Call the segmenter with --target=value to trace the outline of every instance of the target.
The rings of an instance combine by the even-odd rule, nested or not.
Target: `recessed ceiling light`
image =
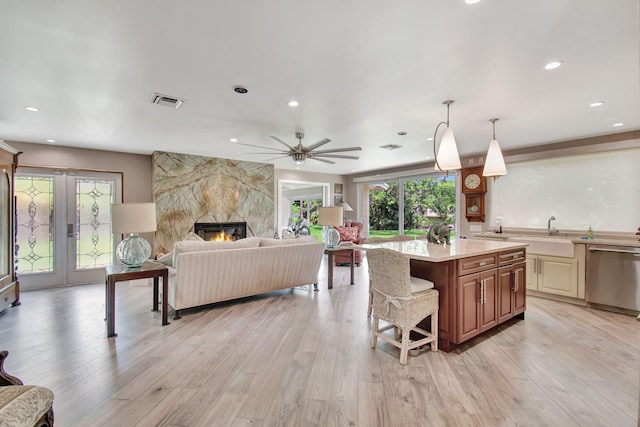
[[[465,0],[465,3],[468,4],[475,4],[479,2],[481,0]]]
[[[32,112],[38,112],[39,110],[40,109],[36,107],[26,106],[25,109]]]
[[[46,142],[53,143],[55,143],[55,140],[53,139],[47,139]]]
[[[292,100],[288,102],[288,105],[291,107],[296,107],[300,104],[297,101],[293,100]]]
[[[236,86],[232,89],[237,93],[241,94],[245,94],[249,92],[248,91],[245,87],[240,86]]]
[[[429,137],[428,136],[427,141],[433,141],[434,138],[433,137]]]
[[[236,138],[231,138],[230,141],[233,142],[238,142],[238,139]]]
[[[547,70],[552,70],[557,68],[563,65],[563,61],[553,61],[546,64],[544,68]]]
[[[618,127],[622,126],[625,124],[621,122],[617,122],[619,123],[615,123],[611,126]]]
[[[352,172],[356,172],[357,170],[356,169],[352,169]]]
[[[594,102],[588,105],[591,107],[598,107],[604,105],[604,102],[600,101],[596,101],[598,102]]]

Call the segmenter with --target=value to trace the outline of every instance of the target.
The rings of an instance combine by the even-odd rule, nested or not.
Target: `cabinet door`
[[[538,290],[538,282],[537,271],[538,255],[531,255],[527,254],[526,259],[526,288],[533,290]]]
[[[498,303],[497,307],[498,311],[498,323],[501,323],[513,317],[514,309],[513,286],[514,288],[514,270],[513,266],[500,268],[498,272]]]
[[[458,277],[458,338],[457,342],[462,342],[480,333],[480,312],[479,312],[481,292],[480,291],[480,273]]]
[[[482,303],[480,303],[480,312],[481,316],[480,323],[480,331],[482,332],[491,328],[498,324],[497,315],[497,303],[498,299],[497,282],[497,273],[496,269],[491,271],[480,273],[480,279],[484,286],[484,298]]]
[[[526,288],[525,284],[526,280],[525,271],[526,273],[526,267],[525,263],[520,263],[513,266],[513,277],[515,281],[515,289],[513,294],[514,296],[514,310],[513,314],[514,316],[524,312],[526,308]]]
[[[570,258],[566,258],[543,256],[539,256],[540,261],[538,265],[538,290],[559,295],[577,298],[578,294],[577,290],[578,278],[578,268],[577,261]]]

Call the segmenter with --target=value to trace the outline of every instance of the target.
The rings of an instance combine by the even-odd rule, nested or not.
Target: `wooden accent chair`
[[[3,367],[4,361],[8,355],[8,351],[0,351],[0,427],[53,427],[54,417],[52,406],[54,397],[52,391],[44,387],[29,385],[25,386],[21,380],[6,373]]]
[[[399,252],[385,248],[367,249],[367,256],[373,296],[373,320],[371,342],[371,347],[376,348],[378,337],[400,349],[400,363],[404,366],[407,362],[408,350],[429,344],[432,351],[437,351],[438,341],[438,322],[439,294],[430,281],[410,276],[410,262],[409,257]],[[417,324],[431,315],[431,332],[418,328]],[[383,333],[393,328],[398,328],[401,332],[400,340],[389,334]],[[411,342],[410,336],[412,330],[425,337]],[[379,327],[379,320],[387,322],[387,326]]]

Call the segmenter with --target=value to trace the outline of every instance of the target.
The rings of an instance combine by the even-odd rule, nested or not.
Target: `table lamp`
[[[338,244],[340,240],[340,236],[337,230],[332,227],[337,226],[341,226],[343,218],[343,209],[340,205],[336,207],[319,207],[318,224],[323,225],[322,240],[328,248],[332,248]]]
[[[151,246],[148,241],[138,235],[138,233],[152,232],[156,231],[156,207],[155,203],[123,203],[123,204],[112,204],[112,232],[115,234],[123,234],[130,233],[128,237],[121,241],[116,248],[116,257],[124,264],[131,268],[139,267],[151,256]]]

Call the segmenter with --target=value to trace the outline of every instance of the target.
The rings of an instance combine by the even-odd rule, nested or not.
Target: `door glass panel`
[[[76,256],[75,269],[78,270],[98,268],[113,263],[113,236],[111,232],[111,206],[114,202],[114,180],[84,179],[76,179],[76,244]]]
[[[404,181],[404,235],[418,235],[425,234],[430,225],[440,223],[455,224],[455,208],[456,204],[455,183],[455,177],[448,177],[444,180],[440,177],[436,178],[422,178],[408,179]]]
[[[52,272],[54,263],[53,230],[52,224],[53,214],[53,201],[54,181],[52,177],[23,176],[15,176],[15,191],[17,206],[17,243],[18,249],[17,256],[19,273],[31,273]]]
[[[368,206],[369,204],[369,237],[392,237],[399,234],[399,211],[398,188],[398,181],[372,184],[368,187],[369,195]]]

